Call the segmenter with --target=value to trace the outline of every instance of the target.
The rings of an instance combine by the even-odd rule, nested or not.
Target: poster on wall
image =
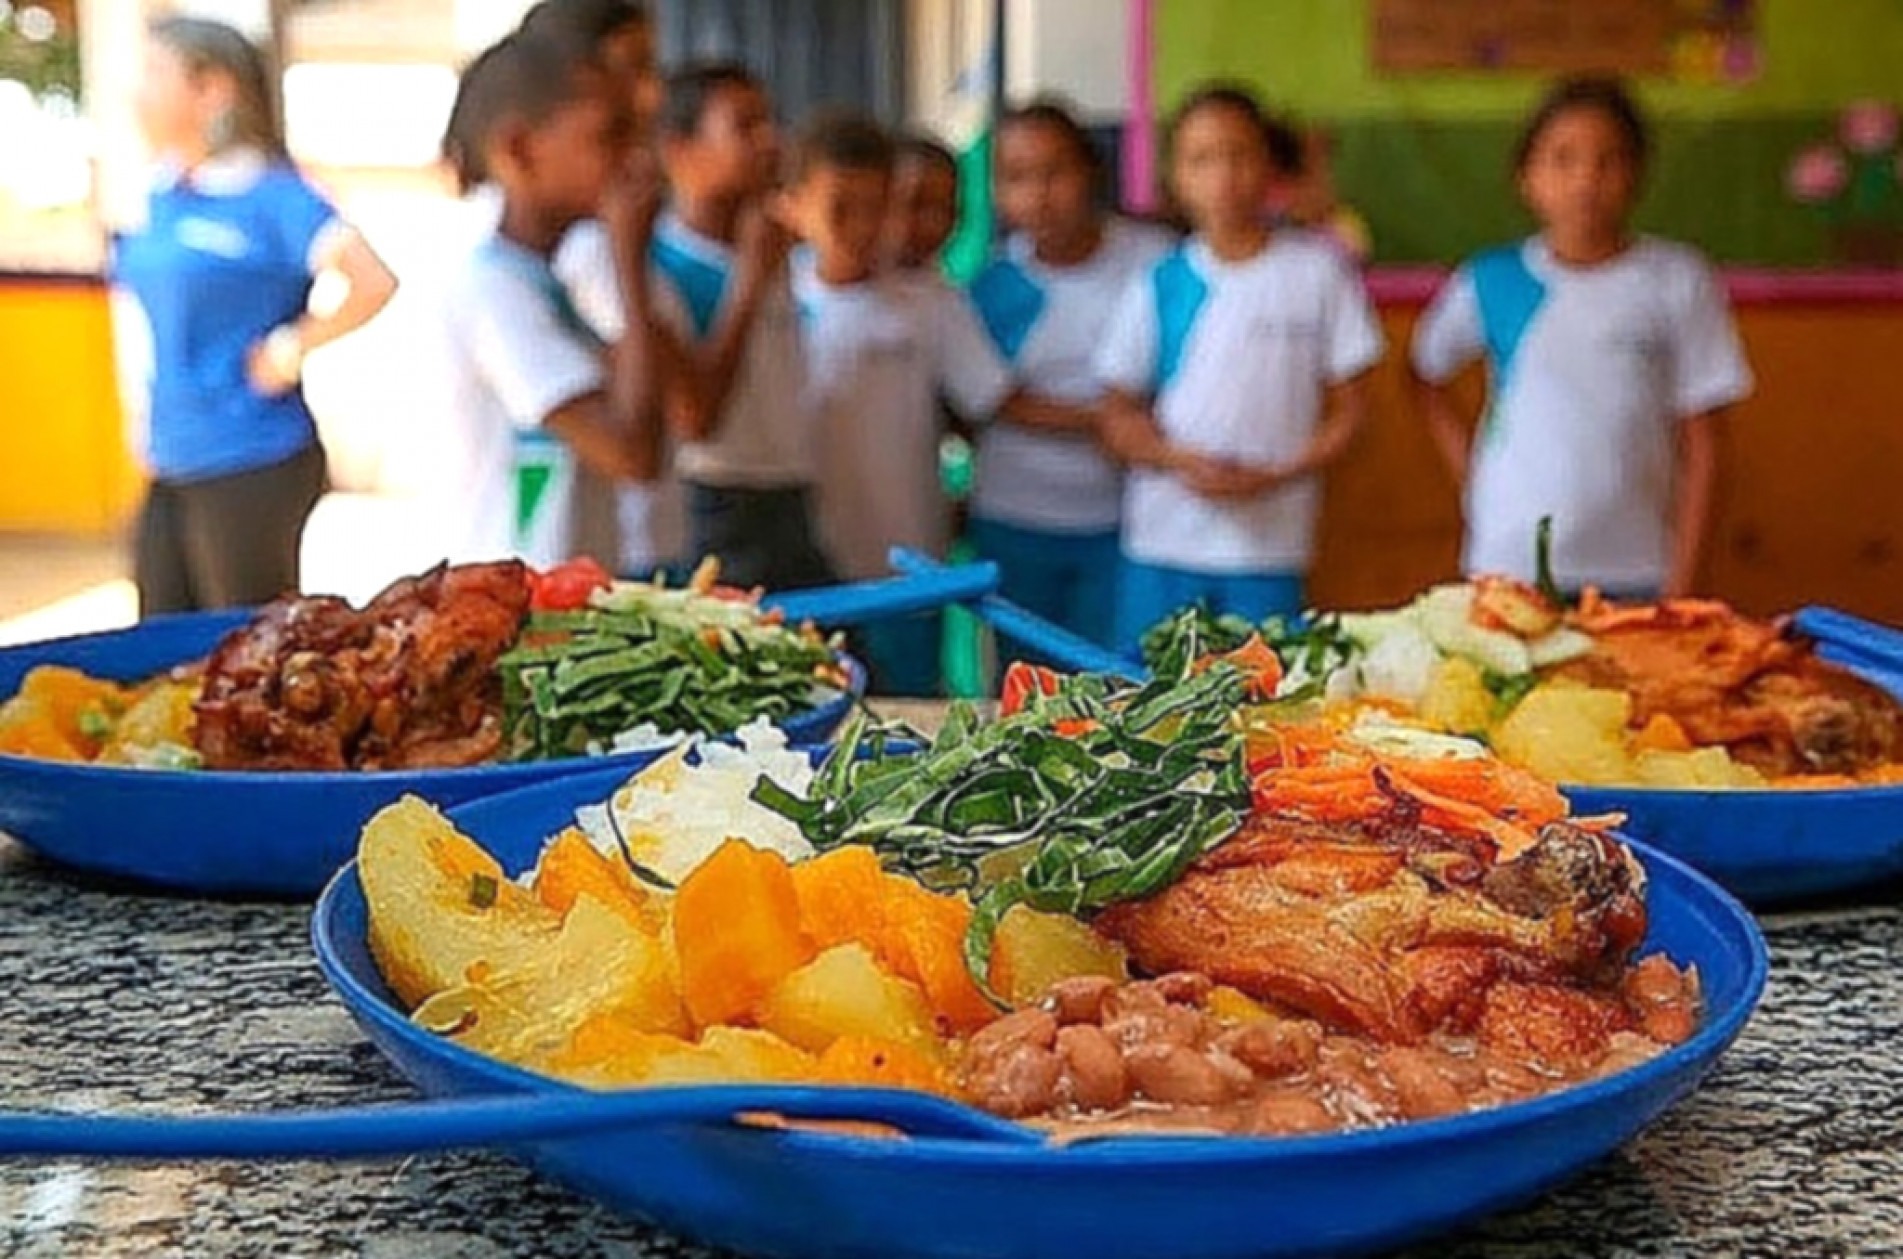
[[[1443,0],[1372,0],[1370,51],[1373,67],[1384,76],[1454,71],[1559,73],[1604,72],[1706,81],[1748,81],[1756,76],[1759,63],[1755,0]]]

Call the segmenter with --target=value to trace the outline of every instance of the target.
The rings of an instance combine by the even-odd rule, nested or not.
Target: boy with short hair
[[[625,174],[629,132],[625,100],[594,61],[559,42],[516,34],[488,50],[467,70],[459,125],[502,192],[501,219],[460,265],[443,292],[435,329],[443,399],[422,417],[443,425],[408,454],[418,462],[408,478],[421,489],[448,559],[467,560],[513,555],[545,567],[582,553],[613,562],[612,511],[601,491],[607,483],[651,480],[658,468],[659,430],[644,258],[658,208],[658,187],[640,188]],[[564,233],[576,222],[599,213],[610,228],[631,330],[611,346],[603,345],[574,311],[549,262]],[[591,483],[600,502],[586,502]]]
[[[709,64],[690,68],[670,78],[660,121],[660,153],[673,199],[655,232],[652,254],[661,315],[680,343],[671,355],[665,406],[670,430],[680,444],[675,463],[687,494],[690,555],[718,557],[726,581],[741,587],[791,588],[825,583],[832,573],[814,538],[810,501],[816,470],[811,419],[803,403],[805,375],[786,263],[789,237],[776,217],[773,199],[780,150],[767,95],[754,75],[734,64]]]
[[[789,218],[808,247],[796,260],[794,280],[808,362],[810,400],[818,425],[821,537],[843,577],[867,580],[888,573],[887,552],[897,544],[941,554],[947,543],[948,506],[938,480],[939,416],[936,400],[941,390],[966,415],[989,414],[1012,393],[1011,380],[962,296],[947,288],[928,288],[881,267],[881,247],[892,190],[894,145],[874,123],[851,115],[833,114],[816,118],[800,136],[786,205]],[[877,686],[886,693],[924,695],[937,690],[938,618],[927,616],[874,626],[865,638]]]

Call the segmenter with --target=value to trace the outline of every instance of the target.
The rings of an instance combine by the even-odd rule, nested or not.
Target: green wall
[[[1166,110],[1194,83],[1209,78],[1239,78],[1254,85],[1270,103],[1308,121],[1328,124],[1336,135],[1336,178],[1344,197],[1368,217],[1381,261],[1449,261],[1477,247],[1526,230],[1505,169],[1518,122],[1546,82],[1542,75],[1450,73],[1379,78],[1369,65],[1367,0],[1157,0],[1157,99]],[[1860,96],[1903,100],[1903,0],[1759,0],[1760,76],[1748,84],[1694,84],[1651,79],[1636,86],[1655,123],[1656,156],[1640,218],[1641,227],[1691,240],[1724,261],[1792,266],[1828,265],[1833,259],[1832,232],[1821,213],[1788,202],[1781,181],[1793,151],[1833,132],[1841,105]]]

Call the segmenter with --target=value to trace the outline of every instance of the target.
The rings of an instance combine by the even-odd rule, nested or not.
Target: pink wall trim
[[[1154,76],[1154,0],[1129,0],[1127,14],[1128,29],[1126,63],[1128,110],[1126,128],[1122,139],[1120,179],[1125,207],[1135,213],[1153,212],[1157,207],[1155,171],[1156,140]]]

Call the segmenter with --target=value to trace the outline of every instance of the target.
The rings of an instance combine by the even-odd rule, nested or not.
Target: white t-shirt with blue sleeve
[[[1095,361],[1097,373],[1106,386],[1150,399],[1157,422],[1171,444],[1215,457],[1257,465],[1285,464],[1304,454],[1322,417],[1326,389],[1371,369],[1383,351],[1383,337],[1359,278],[1335,248],[1305,232],[1277,231],[1258,255],[1240,263],[1224,263],[1195,237],[1161,260],[1127,289]],[[1313,477],[1244,501],[1217,501],[1199,496],[1173,473],[1141,468],[1127,477],[1122,544],[1126,556],[1142,563],[1216,575],[1299,573],[1310,563],[1321,490]]]
[[[673,466],[673,444],[665,444],[663,469],[655,480],[643,484],[623,483],[614,487],[620,573],[638,575],[688,563],[685,497]],[[626,316],[619,278],[607,229],[598,219],[587,220],[570,229],[555,256],[554,268],[573,300],[576,309],[605,343],[615,343],[624,335]],[[660,272],[655,268],[653,299],[663,318],[676,326],[685,326],[688,317],[679,309],[676,290],[659,282]]]
[[[808,370],[807,406],[817,420],[819,537],[841,576],[858,581],[888,574],[888,549],[901,545],[941,555],[948,541],[948,505],[939,479],[939,400],[942,393],[963,415],[983,415],[1000,404],[1011,388],[1011,379],[961,292],[897,276],[881,276],[859,284],[831,285],[817,278],[809,258],[799,255],[792,270]]]
[[[1679,420],[1739,402],[1752,391],[1753,380],[1717,277],[1701,255],[1684,245],[1643,237],[1610,261],[1591,267],[1567,267],[1536,237],[1476,256],[1458,269],[1427,309],[1413,336],[1414,369],[1429,382],[1443,382],[1483,355],[1491,368],[1490,397],[1475,450],[1467,492],[1464,566],[1468,571],[1533,577],[1537,522],[1552,516],[1554,572],[1563,584],[1630,590],[1656,589],[1668,576]]]
[[[1075,267],[1053,267],[1039,262],[1029,242],[1018,236],[1008,241],[1002,255],[980,272],[969,288],[971,300],[998,353],[1009,362],[1015,380],[1032,393],[1064,403],[1091,404],[1104,392],[1092,363],[1125,290],[1172,248],[1168,232],[1113,218],[1096,253]],[[971,509],[977,517],[1029,529],[1082,535],[1116,530],[1121,514],[1123,472],[1090,435],[1052,433],[994,420],[979,437]]]
[[[682,481],[729,489],[776,489],[810,485],[814,479],[812,419],[800,403],[806,392],[799,328],[789,283],[783,276],[772,283],[753,321],[735,381],[712,436],[702,441],[681,443],[674,464]],[[657,313],[679,335],[696,343],[709,338],[729,297],[735,258],[729,246],[695,232],[670,211],[657,224],[652,256],[658,276]]]
[[[429,398],[390,455],[386,471],[392,483],[423,501],[425,518],[437,529],[444,558],[457,562],[516,557],[545,568],[582,551],[598,554],[603,542],[583,505],[584,479],[571,450],[540,428],[561,407],[607,387],[602,343],[574,310],[547,260],[496,234],[469,251],[435,295],[434,311],[418,347]]]

